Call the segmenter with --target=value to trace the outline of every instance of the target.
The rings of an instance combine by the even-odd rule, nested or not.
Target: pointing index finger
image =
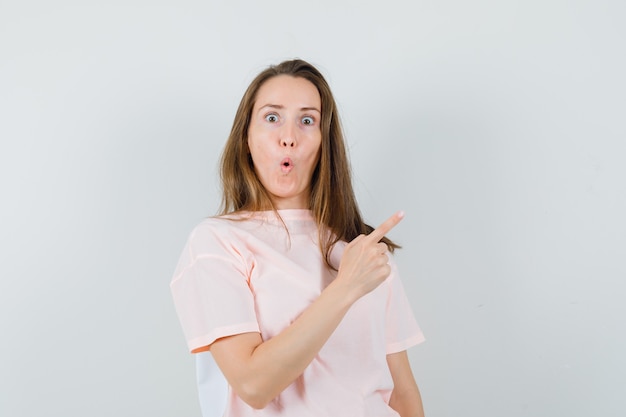
[[[371,232],[367,237],[378,242],[394,227],[403,219],[404,215],[404,211],[398,211],[393,215],[385,221],[377,228]]]

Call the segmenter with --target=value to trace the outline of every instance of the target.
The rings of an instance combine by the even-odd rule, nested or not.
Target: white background
[[[504,0],[254,2],[232,1],[0,1],[0,416],[15,417],[199,416],[192,355],[188,355],[169,292],[169,281],[188,232],[201,218],[215,213],[220,199],[216,163],[245,87],[260,70],[283,59],[299,57],[314,63],[326,76],[336,96],[347,133],[358,198],[367,221],[375,225],[399,208],[408,216],[390,235],[405,247],[397,255],[404,282],[428,342],[409,351],[428,417],[623,416],[626,409],[626,306],[626,122],[626,7],[624,1]]]

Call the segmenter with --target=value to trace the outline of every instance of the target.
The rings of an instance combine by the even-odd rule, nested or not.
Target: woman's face
[[[303,78],[286,75],[279,75],[268,80],[258,90],[248,129],[248,144],[256,173],[262,184],[269,193],[276,208],[283,209],[309,208],[309,197],[312,174],[318,162],[322,137],[320,128],[321,110],[321,100],[317,88],[309,81]]]

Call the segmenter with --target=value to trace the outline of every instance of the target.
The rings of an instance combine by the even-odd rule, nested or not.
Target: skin
[[[403,417],[424,417],[424,413],[421,395],[411,370],[408,356],[406,351],[396,353],[387,355],[387,361],[394,384],[394,388],[390,397],[389,405]]]
[[[380,285],[390,275],[386,244],[378,242],[405,216],[399,211],[368,235],[360,235],[346,246],[336,278],[306,310],[288,328],[269,340],[263,341],[259,333],[244,333],[219,339],[208,347],[227,380],[238,396],[254,408],[263,408],[297,378],[316,356],[354,303]],[[319,94],[314,85],[305,79],[288,76],[277,76],[267,81],[259,90],[249,126],[248,144],[257,174],[261,182],[268,191],[277,209],[307,208],[311,176],[318,161],[321,136],[319,121],[321,107]],[[424,417],[421,399],[405,351],[386,356],[394,385],[389,405],[404,417]],[[282,167],[286,157],[291,159],[291,167]]]
[[[248,130],[248,145],[253,161],[256,173],[265,189],[269,191],[271,199],[277,209],[308,208],[309,186],[313,171],[319,159],[319,153],[322,137],[319,123],[321,116],[321,101],[317,88],[306,79],[284,75],[273,78],[264,83],[258,91]]]

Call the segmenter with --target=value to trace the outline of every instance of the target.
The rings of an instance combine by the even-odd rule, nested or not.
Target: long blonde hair
[[[250,84],[243,96],[235,116],[232,128],[221,157],[220,168],[223,196],[220,210],[222,215],[240,211],[276,210],[267,191],[263,186],[256,174],[247,143],[248,131],[251,115],[259,88],[268,80],[279,75],[287,75],[304,78],[316,86],[321,98],[321,130],[322,138],[319,161],[311,177],[309,207],[319,227],[319,244],[326,263],[331,269],[336,269],[330,262],[330,254],[334,245],[341,240],[349,242],[361,234],[369,234],[374,228],[364,223],[357,204],[352,185],[351,172],[336,104],[329,86],[320,72],[312,65],[302,60],[296,59],[271,66],[260,73]],[[386,244],[391,252],[400,247],[385,237],[381,240]]]

